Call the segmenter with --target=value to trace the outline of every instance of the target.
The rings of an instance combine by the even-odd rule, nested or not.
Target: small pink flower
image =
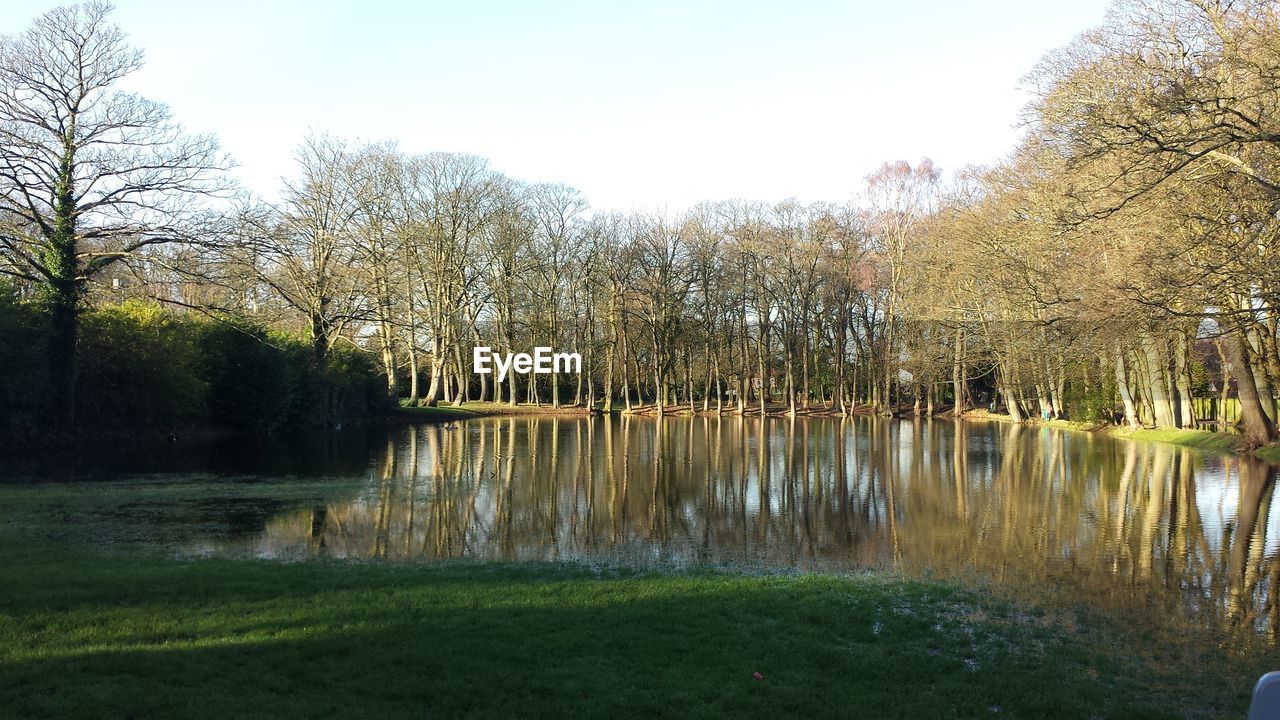
[[[753,678],[758,681],[763,680],[764,676],[758,671],[753,673]]]

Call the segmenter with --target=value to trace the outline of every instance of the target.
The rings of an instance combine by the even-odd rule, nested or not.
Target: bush
[[[76,403],[77,422],[83,428],[110,430],[116,428],[170,431],[197,423],[207,415],[208,382],[201,371],[200,348],[191,322],[177,318],[153,304],[130,301],[124,304],[86,313],[81,317]]]
[[[1119,409],[1116,402],[1117,392],[1114,379],[1105,376],[1100,383],[1068,382],[1066,390],[1066,400],[1069,416],[1073,419],[1091,423],[1112,423]]]
[[[289,424],[297,426],[330,425],[347,422],[354,422],[389,409],[383,383],[368,356],[353,348],[340,346],[333,349],[322,368],[315,363],[310,344],[292,339],[277,338],[286,351],[295,374],[294,391],[294,402],[290,409]]]
[[[33,305],[20,302],[12,288],[0,283],[0,342],[0,450],[7,445],[18,447],[36,440],[42,432],[43,419],[47,414],[47,349],[48,327],[47,317]]]
[[[262,328],[246,324],[227,324],[206,322],[201,324],[198,342],[201,354],[202,373],[208,384],[206,403],[209,421],[219,426],[253,432],[271,432],[280,428],[290,417],[300,370],[295,367],[287,350],[274,345]]]
[[[354,348],[337,348],[323,366],[316,362],[308,342],[245,322],[222,322],[193,315],[175,314],[153,303],[134,301],[84,312],[81,317],[76,398],[77,436],[106,441],[205,427],[266,434],[286,427],[358,422],[384,410],[383,384],[369,358]],[[50,390],[47,363],[48,320],[45,313],[0,287],[0,394],[0,450],[65,434],[44,422]]]

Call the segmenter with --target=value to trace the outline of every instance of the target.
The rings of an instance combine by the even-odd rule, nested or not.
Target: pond
[[[1014,595],[1101,607],[1145,608],[1275,641],[1280,625],[1280,508],[1272,507],[1278,468],[1250,459],[1206,455],[1174,446],[997,422],[898,420],[876,418],[556,417],[516,416],[332,434],[302,444],[241,445],[202,451],[174,450],[117,473],[112,482],[46,482],[6,486],[3,496],[10,512],[45,517],[46,528],[74,526],[98,544],[157,544],[184,555],[247,556],[287,560],[311,557],[424,563],[443,559],[566,560],[648,567],[711,565],[763,571],[888,569],[910,575],[984,583]]]

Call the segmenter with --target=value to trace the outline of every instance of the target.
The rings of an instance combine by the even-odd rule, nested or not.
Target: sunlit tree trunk
[[[1276,427],[1265,411],[1261,400],[1247,341],[1240,330],[1232,330],[1223,339],[1223,348],[1231,367],[1231,372],[1235,380],[1240,404],[1241,416],[1246,443],[1254,448],[1276,440]]]
[[[1126,365],[1124,352],[1118,346],[1115,353],[1115,361],[1114,365],[1116,385],[1122,401],[1124,412],[1125,422],[1131,428],[1139,428],[1140,424],[1129,382],[1129,375]]]
[[[966,391],[964,330],[962,326],[956,326],[952,370],[953,402],[953,414],[958,417],[966,410],[968,400]]]

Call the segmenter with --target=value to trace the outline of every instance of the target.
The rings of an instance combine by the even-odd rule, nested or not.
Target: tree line
[[[335,352],[363,352],[377,365],[387,399],[427,405],[482,400],[652,411],[952,413],[993,399],[1016,419],[1051,417],[1167,427],[1197,426],[1196,396],[1238,397],[1241,426],[1254,446],[1275,440],[1279,369],[1275,240],[1280,182],[1280,24],[1274,4],[1260,0],[1121,0],[1102,25],[1046,56],[1026,79],[1034,98],[1025,111],[1023,142],[1002,162],[943,175],[930,161],[887,163],[852,188],[848,203],[710,201],[679,214],[592,212],[583,193],[564,184],[518,182],[472,154],[407,152],[392,143],[358,143],[316,134],[299,145],[296,172],[273,203],[234,193],[213,140],[184,136],[161,107],[112,87],[142,62],[107,19],[110,7],[94,3],[53,11],[0,47],[0,266],[22,298],[48,308],[54,407],[73,417],[78,318],[84,309],[139,295],[228,323],[248,321],[305,339],[313,366],[323,369]],[[470,370],[472,345],[513,353],[541,346],[582,353],[581,374],[511,376],[500,386]]]

